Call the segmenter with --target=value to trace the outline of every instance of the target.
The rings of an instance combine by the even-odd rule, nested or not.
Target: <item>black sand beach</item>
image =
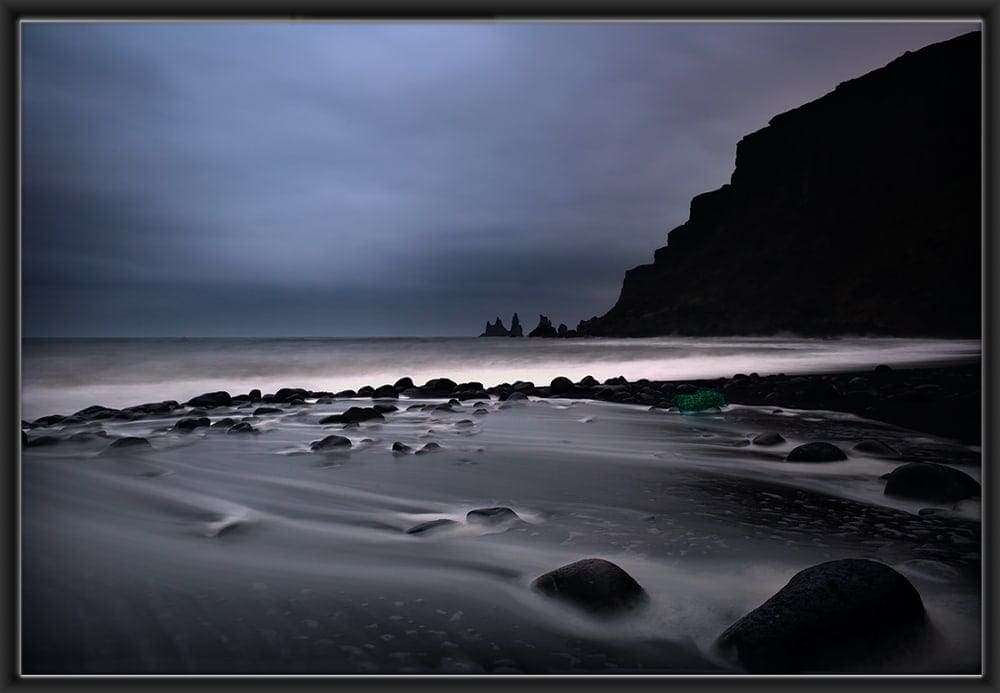
[[[167,401],[118,410],[94,408],[24,423],[24,612],[26,673],[716,673],[769,672],[966,673],[977,672],[980,603],[979,366],[957,366],[786,377],[749,374],[711,381],[574,383],[561,377],[541,386],[519,382],[489,387],[439,378],[417,387],[407,379],[334,394],[290,387],[273,393],[206,393],[185,404]],[[754,609],[777,593],[794,631],[829,633],[776,660]],[[724,393],[730,405],[686,416],[669,407],[674,397],[707,386]],[[916,602],[888,608],[897,578],[914,587]],[[841,606],[826,616],[813,606],[839,600]],[[858,627],[872,637],[858,652]]]

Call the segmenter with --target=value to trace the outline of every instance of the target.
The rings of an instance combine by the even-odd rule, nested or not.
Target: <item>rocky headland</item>
[[[580,322],[580,335],[621,336],[764,334],[786,331],[809,335],[872,334],[914,336],[978,337],[980,333],[981,147],[981,37],[975,31],[901,56],[882,68],[843,83],[823,97],[773,118],[765,128],[744,137],[737,145],[735,169],[729,183],[692,199],[689,220],[669,232],[667,245],[655,251],[653,262],[627,271],[617,303],[605,315]]]

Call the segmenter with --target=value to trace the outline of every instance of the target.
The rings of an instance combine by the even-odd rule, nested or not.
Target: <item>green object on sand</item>
[[[697,412],[716,407],[720,408],[726,405],[727,401],[724,395],[716,390],[703,389],[691,394],[679,394],[675,396],[674,403],[682,412]]]

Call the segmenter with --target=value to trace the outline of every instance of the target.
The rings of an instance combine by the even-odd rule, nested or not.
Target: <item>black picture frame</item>
[[[998,141],[1000,65],[997,36],[1000,26],[1000,0],[823,0],[808,3],[785,0],[740,1],[732,0],[620,0],[616,2],[566,2],[518,0],[455,3],[394,0],[294,0],[148,0],[141,3],[118,0],[0,0],[0,90],[4,95],[0,127],[3,164],[0,168],[0,216],[3,220],[4,295],[0,308],[8,334],[1,386],[9,395],[2,402],[4,421],[17,418],[20,392],[20,250],[18,180],[18,22],[25,18],[345,19],[514,19],[660,19],[664,18],[799,19],[922,19],[977,18],[982,21],[985,57],[984,86],[983,384],[983,476],[987,499],[1000,498],[999,475],[991,471],[992,454],[999,449],[995,405],[998,380],[996,361],[996,284],[998,216]],[[2,433],[9,463],[3,473],[4,502],[2,544],[5,568],[0,574],[0,620],[3,636],[0,651],[1,680],[5,686],[48,688],[67,683],[104,687],[112,683],[130,686],[166,685],[172,688],[192,685],[246,687],[248,680],[189,679],[157,681],[139,678],[112,682],[98,677],[69,682],[53,679],[27,681],[17,677],[17,629],[19,438],[13,425]],[[997,583],[996,511],[989,500],[983,503],[984,571],[984,677],[974,680],[846,677],[834,680],[712,679],[631,680],[632,685],[703,687],[777,685],[855,687],[951,687],[956,686],[997,687],[997,601],[989,588]],[[554,686],[555,680],[382,679],[311,680],[294,682],[341,686],[396,685],[436,687],[445,683],[461,685]],[[594,677],[587,680],[560,680],[561,686],[619,685],[623,682]],[[261,678],[256,685],[285,685],[291,682]]]

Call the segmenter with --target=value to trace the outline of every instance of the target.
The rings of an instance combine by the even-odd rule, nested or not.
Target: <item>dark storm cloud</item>
[[[284,24],[45,24],[23,26],[23,322],[26,335],[305,335],[474,334],[485,320],[517,310],[530,328],[539,311],[568,324],[607,310],[616,298],[624,269],[649,260],[669,229],[685,221],[691,197],[728,181],[737,141],[776,114],[810,100],[906,51],[971,30],[971,24]]]

